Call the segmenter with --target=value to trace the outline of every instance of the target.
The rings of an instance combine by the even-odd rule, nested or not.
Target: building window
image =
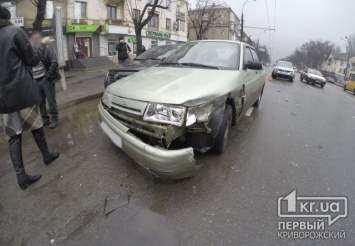
[[[85,2],[75,2],[74,9],[74,14],[76,19],[86,19],[87,17],[87,3]]]
[[[151,48],[159,46],[158,45],[158,44],[157,40],[152,40],[151,43]]]
[[[167,18],[166,19],[166,30],[171,30],[171,19]]]
[[[223,30],[221,30],[221,36],[224,36],[225,35],[225,31]]]
[[[107,6],[107,19],[117,19],[117,8],[112,6]]]
[[[167,6],[169,10],[170,9],[171,1],[172,0],[166,0],[166,8]]]
[[[10,11],[11,15],[11,17],[15,17],[17,16],[16,11],[16,1],[3,1],[1,4],[1,6],[5,7]]]
[[[52,0],[47,0],[46,3],[45,15],[45,19],[53,19],[54,11],[54,1]]]
[[[185,21],[182,20],[178,20],[178,31],[186,32],[185,31]]]
[[[140,10],[136,9],[133,9],[132,16],[133,20],[138,20],[140,17]]]
[[[215,30],[212,30],[212,31],[211,35],[214,36],[215,36]]]
[[[154,14],[148,25],[148,26],[153,27],[159,27],[159,16],[158,14]]]

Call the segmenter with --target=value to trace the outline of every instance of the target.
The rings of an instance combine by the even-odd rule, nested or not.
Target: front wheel
[[[307,77],[306,82],[308,85],[310,82],[310,81]]]
[[[325,85],[323,84],[322,83],[321,88],[324,88]]]
[[[228,141],[229,132],[232,121],[232,108],[230,105],[226,105],[224,112],[223,112],[221,125],[212,148],[211,151],[217,154],[222,154],[225,152]]]

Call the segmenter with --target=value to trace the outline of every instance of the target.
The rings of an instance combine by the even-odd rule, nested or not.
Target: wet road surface
[[[21,191],[16,184],[15,175],[9,159],[6,140],[0,139],[0,245],[7,245],[298,245],[355,245],[354,189],[355,185],[355,96],[332,84],[327,84],[324,89],[299,82],[299,74],[294,83],[281,80],[267,81],[260,110],[254,109],[250,117],[246,117],[231,132],[227,153],[221,156],[210,154],[196,155],[197,162],[203,166],[194,178],[174,183],[163,183],[153,179],[129,157],[111,143],[98,126],[97,99],[61,112],[60,126],[52,131],[46,130],[47,138],[52,150],[61,151],[61,157],[47,168],[41,161],[40,155],[30,134],[25,133],[23,150],[26,170],[29,174],[42,174],[43,178],[25,191]],[[302,196],[347,196],[349,216],[338,221],[328,229],[336,231],[346,230],[346,239],[316,240],[279,239],[277,235],[277,200],[279,196],[285,196],[295,189]],[[103,214],[105,197],[119,193],[128,195],[130,204],[121,207],[107,215]]]

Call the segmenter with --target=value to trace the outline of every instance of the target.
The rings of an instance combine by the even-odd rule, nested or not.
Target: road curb
[[[89,101],[93,99],[96,99],[102,97],[103,93],[104,92],[96,92],[98,93],[91,94],[80,98],[63,103],[58,105],[58,110],[60,110],[68,108],[84,102]]]

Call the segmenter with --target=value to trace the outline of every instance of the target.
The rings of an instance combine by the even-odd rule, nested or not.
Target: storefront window
[[[111,56],[115,54],[116,54],[116,48],[117,40],[115,39],[108,39],[108,50],[109,56]]]
[[[151,48],[159,46],[158,45],[158,44],[157,40],[152,40],[151,43]]]

